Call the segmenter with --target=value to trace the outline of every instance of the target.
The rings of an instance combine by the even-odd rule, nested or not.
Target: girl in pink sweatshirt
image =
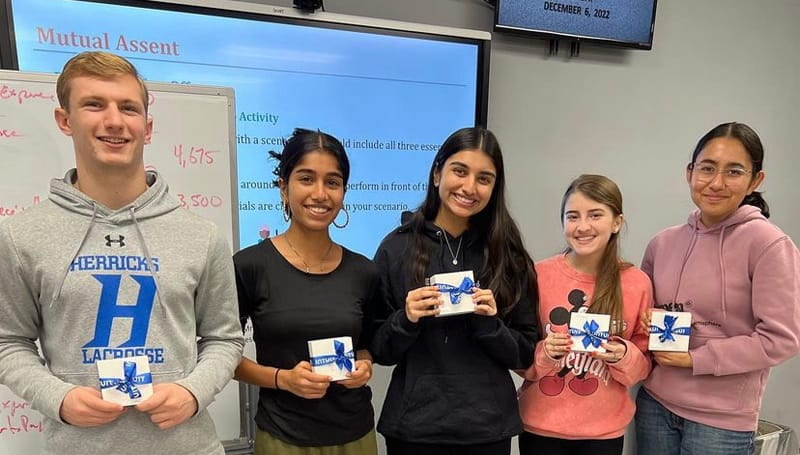
[[[637,398],[636,426],[638,453],[650,455],[702,454],[707,455],[748,455],[752,452],[759,411],[770,368],[795,355],[800,347],[800,255],[792,240],[767,220],[769,213],[767,204],[756,189],[764,181],[762,144],[757,134],[748,125],[727,122],[716,127],[701,138],[686,169],[686,177],[696,209],[689,217],[688,222],[662,231],[648,244],[642,267],[654,283],[655,308],[692,312],[692,324],[689,351],[682,353],[654,352],[655,365]]]
[[[640,329],[640,315],[652,306],[652,286],[646,274],[619,258],[619,232],[623,222],[621,193],[616,184],[604,176],[584,174],[572,182],[562,199],[561,212],[567,247],[566,252],[536,264],[540,301],[538,314],[545,337],[536,344],[535,363],[524,374],[525,381],[519,391],[519,405],[525,431],[519,438],[520,454],[618,455],[622,453],[624,433],[634,414],[634,404],[627,390],[647,375],[650,365],[645,353],[649,336]],[[610,339],[604,345],[607,353],[570,352],[569,321],[571,312],[603,313],[611,316]]]

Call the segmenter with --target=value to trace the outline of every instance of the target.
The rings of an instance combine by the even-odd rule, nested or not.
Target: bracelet
[[[275,370],[274,379],[274,385],[276,390],[281,390],[278,384],[278,374],[280,370],[281,372],[280,368],[276,368]]]

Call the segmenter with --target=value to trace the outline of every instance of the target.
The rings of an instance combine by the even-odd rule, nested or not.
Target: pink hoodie
[[[663,367],[656,364],[644,386],[651,395],[672,412],[684,418],[714,427],[737,431],[756,430],[759,411],[770,368],[797,354],[800,348],[800,253],[790,238],[767,220],[756,207],[744,205],[725,220],[708,229],[700,223],[698,209],[691,214],[687,224],[666,229],[650,241],[641,267],[650,277],[654,286],[655,308],[692,312],[692,331],[689,350],[694,368]]]

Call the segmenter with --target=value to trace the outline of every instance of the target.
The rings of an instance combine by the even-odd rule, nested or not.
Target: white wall
[[[623,248],[627,258],[638,263],[649,238],[664,227],[684,221],[691,207],[682,171],[698,138],[716,124],[732,120],[745,121],[758,130],[765,145],[767,179],[762,188],[774,214],[771,219],[795,239],[800,239],[800,218],[795,208],[800,196],[795,177],[800,167],[800,160],[794,146],[800,114],[800,56],[795,49],[800,39],[800,1],[751,2],[746,0],[661,0],[658,7],[653,51],[621,51],[585,46],[579,58],[547,58],[544,44],[494,35],[492,62],[489,122],[508,154],[509,190],[514,211],[531,252],[539,259],[553,253],[561,244],[558,219],[560,196],[571,178],[583,172],[603,173],[615,179],[623,190],[628,226]],[[774,370],[763,402],[762,417],[800,429],[800,396],[793,391],[800,379],[800,359],[796,358]]]
[[[582,172],[603,173],[613,178],[623,190],[628,227],[623,243],[625,257],[638,264],[648,239],[664,227],[683,222],[692,207],[682,172],[697,139],[717,123],[734,120],[748,123],[760,133],[765,146],[767,179],[762,188],[773,212],[772,220],[796,240],[800,238],[800,215],[795,207],[800,200],[796,177],[800,171],[800,154],[793,148],[800,122],[800,26],[800,2],[793,0],[659,0],[653,51],[620,50],[584,44],[578,58],[568,58],[568,45],[562,44],[561,55],[549,57],[545,41],[494,34],[491,56],[489,126],[498,136],[505,152],[512,209],[532,255],[539,260],[559,250],[563,244],[558,217],[559,199],[569,181]],[[480,0],[326,0],[326,10],[333,12],[491,31],[493,10]],[[800,358],[774,369],[763,403],[762,417],[800,429],[800,396],[794,389],[800,382]],[[376,374],[375,394],[381,396],[389,375],[383,368]],[[289,6],[291,1],[262,0],[253,2]]]

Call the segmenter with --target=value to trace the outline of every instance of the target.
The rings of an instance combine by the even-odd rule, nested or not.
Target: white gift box
[[[429,281],[431,285],[436,285],[441,293],[441,299],[442,303],[439,307],[440,311],[437,316],[448,316],[467,313],[471,313],[475,311],[475,305],[472,299],[472,288],[478,286],[474,281],[473,271],[465,271],[437,274],[432,276]]]
[[[601,346],[601,343],[608,340],[610,323],[610,315],[605,314],[583,313],[571,313],[569,327],[569,333],[572,339],[572,351],[579,352],[606,352],[605,348]]]
[[[136,405],[152,396],[153,390],[148,358],[144,356],[101,360],[96,361],[103,400],[126,406]]]
[[[338,337],[308,341],[309,356],[313,372],[331,377],[333,382],[349,378],[346,374],[355,370],[355,357],[351,337],[347,336],[343,337]]]
[[[688,352],[691,332],[691,322],[692,318],[690,312],[652,311],[651,315],[649,345],[649,350],[654,351]]]

